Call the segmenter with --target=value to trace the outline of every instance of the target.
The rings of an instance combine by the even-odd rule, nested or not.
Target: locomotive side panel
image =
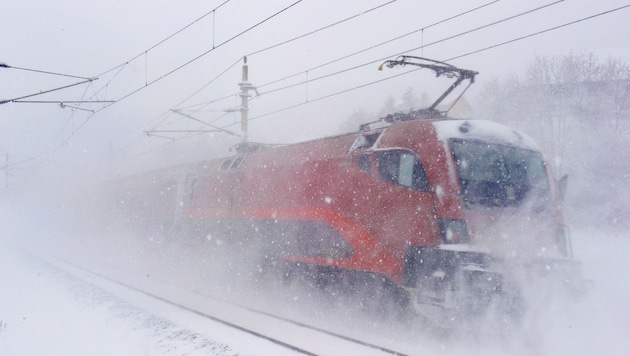
[[[204,237],[234,249],[229,262],[255,267],[261,264],[300,266],[317,272],[319,276],[334,279],[339,275],[364,276],[366,280],[386,282],[410,295],[415,307],[421,311],[426,307],[458,312],[458,303],[469,303],[468,291],[487,296],[503,293],[501,269],[506,261],[524,256],[527,249],[540,260],[549,256],[538,252],[552,241],[561,241],[562,215],[554,197],[544,210],[533,208],[526,211],[515,205],[524,188],[516,178],[535,172],[518,168],[525,162],[522,157],[534,157],[539,152],[534,148],[519,146],[476,123],[459,120],[415,120],[395,123],[384,129],[356,133],[238,155],[185,168],[153,172],[120,187],[122,194],[122,216],[144,229],[181,225],[186,227],[178,238]],[[452,149],[453,137],[461,145],[476,145],[478,150],[494,149],[518,153],[513,161],[501,156],[498,165],[508,165],[515,173],[504,181],[489,181],[488,187],[503,185],[500,189],[472,190],[470,180],[477,180],[496,167],[482,168],[490,161],[476,159],[467,149],[457,153]],[[545,193],[554,195],[556,191],[546,169],[536,174],[548,180],[549,190]],[[508,248],[508,253],[499,253],[501,243]],[[497,201],[515,206],[495,205]]]
[[[174,226],[183,215],[183,210],[179,203],[181,199],[180,195],[183,191],[180,180],[185,169],[180,167],[162,169],[138,176],[130,177],[105,186],[100,194],[104,200],[101,209],[105,209],[97,213],[102,216],[109,226],[125,229],[143,236],[147,234],[158,234],[163,235],[170,234]]]
[[[365,189],[356,189],[355,194],[363,196],[364,205],[353,207],[358,223],[363,226],[394,255],[402,259],[406,245],[434,245],[437,234],[437,230],[434,217],[435,213],[433,197],[420,162],[412,151],[405,149],[381,149],[374,152],[371,156],[374,166],[370,176],[362,178],[366,185]]]
[[[325,257],[295,253],[294,248],[286,257],[292,260],[317,264],[364,270],[375,270],[389,275],[393,278],[401,273],[402,262],[395,259],[366,228],[361,222],[366,220],[365,211],[378,212],[380,207],[374,206],[371,198],[374,184],[372,178],[359,168],[352,158],[345,155],[354,137],[341,137],[330,145],[324,142],[316,142],[293,146],[278,156],[279,151],[270,156],[264,152],[246,158],[247,167],[244,171],[238,218],[256,219],[258,224],[263,221],[268,225],[286,225],[290,222],[299,222],[303,228],[298,230],[282,231],[283,239],[292,240],[298,239],[308,246],[338,246],[339,250]],[[286,160],[277,157],[291,157]]]
[[[204,164],[194,173],[195,177],[192,183],[187,187],[190,198],[190,202],[187,208],[188,212],[188,217],[199,220],[208,219],[225,219],[230,216],[230,212],[234,203],[234,191],[238,186],[236,183],[237,179],[234,170],[230,170],[229,167],[233,162],[233,158],[223,160],[215,161]]]

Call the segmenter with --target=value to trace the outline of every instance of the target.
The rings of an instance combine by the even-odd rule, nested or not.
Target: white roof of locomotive
[[[492,143],[505,144],[530,150],[539,151],[540,149],[537,143],[529,136],[521,132],[497,123],[485,120],[461,120],[442,120],[434,121],[433,125],[436,131],[438,139],[445,142],[452,138],[471,139],[479,140]]]

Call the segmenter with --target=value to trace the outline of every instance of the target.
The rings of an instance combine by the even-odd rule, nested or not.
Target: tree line
[[[525,131],[536,139],[551,162],[557,176],[568,174],[570,183],[567,198],[568,213],[580,221],[613,226],[630,227],[630,131],[630,67],[620,58],[599,59],[594,53],[570,53],[565,55],[535,58],[522,76],[513,75],[503,80],[495,79],[485,84],[475,104],[476,117],[488,119]]]
[[[536,57],[521,76],[514,74],[502,79],[493,79],[485,83],[479,95],[469,104],[465,98],[460,99],[465,109],[458,114],[451,112],[452,116],[495,121],[525,132],[537,140],[557,177],[567,174],[570,178],[566,200],[566,210],[569,217],[581,222],[630,228],[630,67],[620,58],[609,58],[602,60],[592,53],[570,53],[548,57]],[[419,99],[409,86],[399,99],[389,96],[377,114],[369,113],[361,109],[357,110],[344,121],[340,129],[344,132],[355,131],[361,123],[373,121],[390,113],[403,112],[426,107],[432,102],[424,92]]]

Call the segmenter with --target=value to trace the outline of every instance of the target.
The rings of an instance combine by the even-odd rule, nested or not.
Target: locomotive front
[[[433,245],[409,246],[406,250],[404,284],[412,293],[414,306],[422,313],[437,317],[455,320],[486,312],[490,307],[504,315],[521,315],[526,308],[526,294],[541,283],[576,290],[581,288],[580,265],[573,260],[567,229],[563,222],[560,190],[535,143],[524,134],[495,123],[477,120],[436,120],[431,123],[438,145],[431,147],[426,138],[416,149],[419,156],[424,162],[435,199],[436,218],[442,240]]]

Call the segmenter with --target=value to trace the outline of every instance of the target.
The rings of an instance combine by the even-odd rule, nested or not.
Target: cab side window
[[[370,155],[360,155],[356,157],[356,162],[359,168],[363,171],[369,174],[371,173]]]
[[[422,191],[430,191],[428,180],[424,169],[421,163],[415,155],[411,151],[403,150],[376,151],[378,166],[378,171],[381,178],[387,182],[415,190]]]

